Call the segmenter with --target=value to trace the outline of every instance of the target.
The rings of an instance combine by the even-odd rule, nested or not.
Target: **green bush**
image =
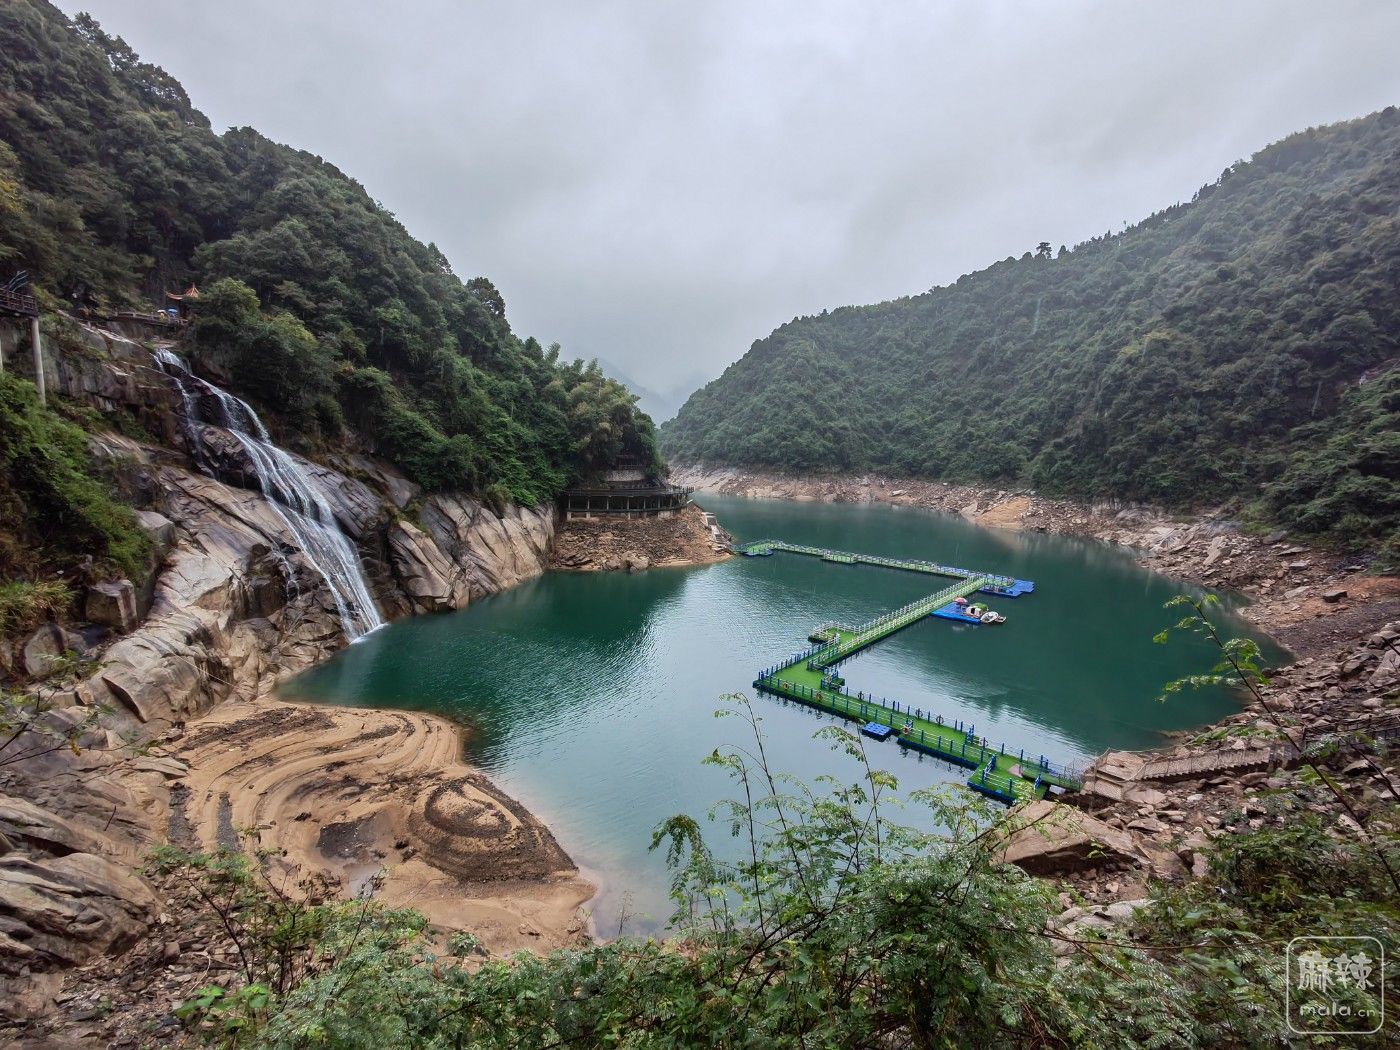
[[[1371,853],[1329,836],[1319,816],[1310,813],[1289,822],[1286,827],[1265,829],[1222,839],[1212,854],[1209,870],[1224,900],[1245,905],[1255,912],[1295,913],[1312,901],[1326,899],[1335,902],[1351,897],[1384,897],[1383,874],[1377,867]]]
[[[6,373],[0,376],[0,495],[13,514],[6,524],[22,533],[22,538],[57,565],[71,564],[86,554],[108,562],[122,573],[139,580],[144,573],[151,543],[130,508],[115,500],[104,485],[95,480],[85,432],[40,405],[33,385]]]
[[[1264,504],[1274,518],[1296,532],[1342,547],[1386,548],[1400,538],[1400,369],[1393,370],[1347,393],[1335,418],[1299,429],[1300,447],[1288,460],[1282,474],[1264,490]]]
[[[63,580],[45,580],[33,582],[20,580],[0,581],[0,637],[17,633],[37,626],[48,618],[62,616],[67,610],[72,598],[71,587]]]
[[[225,278],[211,284],[200,300],[193,336],[200,351],[218,357],[230,371],[240,392],[288,421],[294,429],[303,432],[309,427],[318,427],[326,411],[321,407],[333,390],[334,357],[332,349],[321,344],[293,315],[282,311],[263,313],[256,293],[240,280]]]

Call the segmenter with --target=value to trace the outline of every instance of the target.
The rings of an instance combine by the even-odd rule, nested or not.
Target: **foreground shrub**
[[[861,738],[833,726],[817,734],[852,755],[861,776],[850,786],[826,779],[810,786],[786,780],[768,767],[756,716],[742,697],[735,711],[753,728],[754,746],[708,759],[730,772],[740,796],[711,814],[732,838],[726,856],[711,850],[697,821],[680,815],[657,828],[653,847],[666,849],[674,872],[672,936],[666,941],[623,939],[584,948],[482,963],[476,938],[461,934],[436,947],[421,915],[364,901],[291,900],[241,858],[165,855],[162,863],[196,881],[239,943],[243,982],[202,989],[180,1012],[213,1042],[264,1047],[726,1047],[730,1048],[1040,1046],[1160,1047],[1277,1046],[1291,1040],[1284,1016],[1283,944],[1296,933],[1364,929],[1393,947],[1397,913],[1371,849],[1345,845],[1316,823],[1231,837],[1214,849],[1209,880],[1182,889],[1160,888],[1133,928],[1062,936],[1046,923],[1060,908],[1050,885],[1000,862],[988,804],[958,789],[911,794],[937,835],[893,822],[893,777],[868,765]]]

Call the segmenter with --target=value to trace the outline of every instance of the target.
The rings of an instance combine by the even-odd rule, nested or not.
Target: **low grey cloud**
[[[914,293],[1045,241],[1072,244],[1186,198],[1228,164],[1297,129],[1365,114],[1400,100],[1393,42],[1400,38],[1400,4],[1346,0],[1027,1],[996,0],[650,3],[638,1],[493,3],[405,0],[390,4],[319,0],[93,0],[65,3],[68,13],[83,9],[181,80],[217,128],[243,124],[325,157],[356,178],[420,238],[437,242],[463,276],[486,274],[502,289],[515,330],[608,362],[666,402],[719,372],[775,326],[798,314]]]

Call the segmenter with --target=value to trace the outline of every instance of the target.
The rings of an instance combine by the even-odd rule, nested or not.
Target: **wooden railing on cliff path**
[[[16,316],[33,318],[39,316],[39,309],[37,301],[34,296],[4,289],[0,289],[0,312]]]
[[[94,316],[107,321],[133,321],[160,327],[177,328],[188,325],[188,319],[174,316],[164,312],[145,312],[133,310],[94,311]]]

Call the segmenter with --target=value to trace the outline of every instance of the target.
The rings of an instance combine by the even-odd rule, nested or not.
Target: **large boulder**
[[[1077,809],[1048,800],[1040,800],[1017,807],[1006,817],[1002,828],[1001,859],[1036,875],[1053,875],[1102,866],[1110,862],[1141,863],[1140,857],[1131,836]]]
[[[87,621],[109,627],[123,634],[130,633],[140,621],[136,591],[130,579],[95,583],[88,587],[85,599],[84,611]]]
[[[15,1019],[48,1009],[47,996],[32,994],[36,984],[53,991],[57,985],[43,980],[44,973],[81,964],[99,955],[126,951],[148,928],[157,913],[158,899],[149,885],[122,866],[91,853],[79,852],[57,857],[34,858],[16,851],[0,857],[0,1015]]]
[[[25,674],[37,678],[42,678],[52,670],[55,663],[67,653],[82,655],[86,653],[89,647],[87,642],[81,635],[54,624],[44,624],[27,637],[19,646],[21,667]]]
[[[8,843],[10,849],[24,849],[32,853],[60,856],[75,852],[91,852],[102,848],[103,842],[100,836],[75,824],[52,811],[35,805],[31,802],[11,795],[0,795],[0,842]]]
[[[154,558],[161,561],[174,545],[176,538],[175,525],[165,516],[154,511],[141,510],[136,512],[138,522],[152,540]]]

